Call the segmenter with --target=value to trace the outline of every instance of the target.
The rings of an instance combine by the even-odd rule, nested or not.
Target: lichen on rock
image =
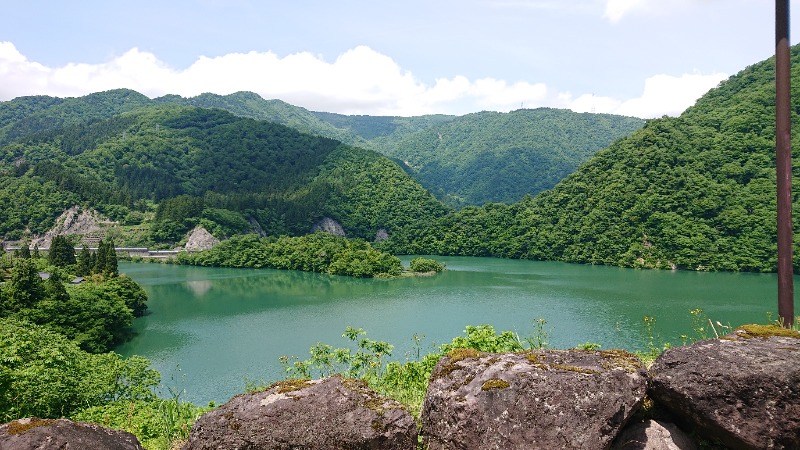
[[[123,431],[110,429],[97,424],[60,419],[21,418],[0,426],[0,449],[17,450],[35,449],[40,450],[57,450],[70,449],[93,450],[144,450],[137,439],[133,434]]]
[[[656,403],[670,411],[699,433],[712,440],[716,440],[731,448],[756,449],[800,449],[800,347],[800,340],[791,333],[785,333],[772,327],[745,326],[722,339],[700,341],[688,346],[668,349],[651,365],[649,394]]]
[[[264,391],[237,396],[217,409],[202,416],[194,425],[189,440],[183,449],[251,448],[270,449],[302,448],[307,450],[336,448],[404,450],[413,449],[417,440],[416,424],[412,416],[397,402],[379,395],[367,387],[363,381],[337,376],[332,376],[318,380],[285,381],[274,384]]]
[[[619,431],[638,408],[644,396],[646,384],[644,368],[630,373],[621,365],[608,364],[609,355],[596,351],[564,350],[537,350],[528,352],[495,354],[463,351],[450,353],[441,359],[433,372],[423,407],[421,433],[426,446],[431,450],[479,448],[484,449],[577,448],[608,448]]]

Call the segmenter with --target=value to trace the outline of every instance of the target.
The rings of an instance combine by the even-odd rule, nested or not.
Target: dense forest
[[[72,242],[61,236],[46,256],[22,247],[18,251],[0,256],[0,339],[0,422],[26,417],[49,418],[68,418],[107,424],[112,420],[118,428],[131,429],[148,448],[171,448],[170,443],[188,432],[188,425],[205,409],[174,399],[162,399],[157,396],[160,374],[151,368],[148,360],[140,356],[122,357],[110,349],[130,337],[132,321],[147,310],[147,296],[144,290],[130,278],[119,274],[112,242],[103,242],[96,253],[81,252],[76,258]],[[85,275],[78,284],[70,282],[80,272]]]
[[[336,140],[349,145],[376,151],[393,159],[439,198],[453,207],[482,204],[488,201],[514,202],[527,194],[535,194],[552,186],[601,148],[641,127],[642,119],[602,114],[583,114],[551,109],[521,110],[506,114],[485,112],[463,116],[431,115],[413,117],[371,116],[351,116],[311,111],[276,100],[266,100],[251,92],[239,92],[223,96],[209,93],[190,98],[168,95],[151,100],[135,91],[120,89],[76,98],[61,99],[43,96],[23,97],[0,104],[0,146],[41,131],[83,133],[86,127],[75,127],[111,118],[122,113],[149,106],[174,105],[221,109],[241,117],[285,125],[301,132]]]
[[[86,205],[125,225],[147,228],[148,233],[127,245],[151,245],[178,242],[194,226],[201,223],[219,238],[259,230],[268,235],[305,234],[323,217],[330,217],[342,224],[348,236],[373,240],[380,229],[390,234],[402,225],[445,214],[447,209],[392,161],[372,151],[346,146],[335,140],[305,134],[282,125],[235,116],[222,110],[166,105],[157,105],[60,129],[45,129],[20,137],[0,151],[0,218],[0,233],[8,239],[26,238],[24,233],[41,234],[52,226],[56,217],[72,205]]]
[[[76,99],[26,98],[0,103],[0,136],[7,142],[0,152],[0,233],[7,239],[19,239],[46,231],[60,212],[73,205],[89,206],[137,231],[136,244],[177,244],[194,225],[202,224],[219,238],[257,231],[263,236],[304,235],[324,216],[340,222],[349,237],[375,241],[377,236],[388,239],[373,244],[377,250],[395,253],[492,256],[640,267],[703,270],[768,271],[775,270],[774,79],[772,59],[750,66],[713,89],[679,117],[654,119],[595,154],[588,142],[614,138],[612,130],[640,125],[615,116],[573,114],[556,110],[524,110],[506,114],[480,113],[461,117],[373,118],[310,112],[243,92],[229,96],[202,95],[192,100],[171,96],[152,101],[130,91],[112,91]],[[265,101],[280,121],[294,120],[310,129],[346,130],[347,139],[383,145],[396,140],[404,142],[393,150],[411,159],[419,156],[419,167],[438,164],[425,159],[426,148],[448,140],[453,144],[437,150],[454,164],[444,182],[481,191],[481,180],[492,179],[496,192],[512,192],[498,179],[534,160],[498,143],[512,135],[534,144],[538,124],[552,132],[541,148],[560,148],[535,161],[542,166],[547,158],[580,167],[568,175],[551,166],[542,183],[557,183],[553,188],[515,203],[489,203],[452,210],[414,181],[402,167],[379,153],[308,134],[275,123],[243,117],[222,110],[178,105],[191,102],[234,110],[240,115],[266,114]],[[495,148],[496,155],[482,161],[472,149]],[[800,72],[795,71],[795,94],[799,94]],[[584,156],[575,158],[574,148],[581,148]],[[528,191],[544,188],[531,182]],[[452,200],[455,193],[438,191]],[[800,59],[796,46],[792,58]]]
[[[678,118],[665,117],[648,121],[640,130],[601,151],[549,191],[512,205],[490,204],[480,208],[466,208],[443,217],[419,229],[395,236],[387,248],[402,253],[496,256],[639,267],[745,271],[774,271],[776,267],[774,95],[774,61],[770,59],[746,68],[705,95]],[[793,98],[800,96],[800,70],[793,71]],[[799,105],[793,106],[794,141],[800,137],[798,122]],[[793,67],[800,67],[800,48],[792,48]],[[796,187],[794,213],[797,219],[800,208]],[[795,245],[798,249],[798,232],[795,228]],[[800,174],[795,170],[795,184]],[[795,255],[795,271],[799,261]]]
[[[404,161],[421,184],[451,206],[482,205],[488,202],[512,203],[520,200],[526,195],[534,195],[551,188],[597,152],[614,141],[639,129],[643,123],[641,119],[603,114],[576,113],[566,110],[542,108],[518,110],[508,113],[486,112],[465,115],[453,120],[415,133],[401,139],[384,139],[376,149],[394,158]]]
[[[571,111],[546,108],[519,110],[509,113],[484,112],[462,116],[430,115],[410,117],[376,116],[350,116],[321,112],[313,112],[275,100],[265,100],[253,93],[240,92],[225,96],[206,94],[190,98],[175,96],[160,97],[157,101],[209,108],[221,108],[240,116],[283,124],[307,133],[331,138],[353,145],[376,151],[396,160],[427,189],[450,206],[458,208],[468,205],[481,205],[487,202],[515,202],[527,194],[534,194],[550,188],[598,151],[617,139],[642,127],[644,121],[636,118],[602,114],[575,113]]]

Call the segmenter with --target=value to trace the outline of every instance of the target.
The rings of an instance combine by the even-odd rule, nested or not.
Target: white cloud
[[[677,116],[709,90],[715,87],[729,76],[723,73],[705,74],[692,73],[677,77],[663,74],[650,77],[645,82],[644,90],[641,97],[625,101],[613,111],[617,114],[649,118],[664,115]]]
[[[603,17],[613,23],[619,22],[625,17],[634,14],[646,14],[650,16],[659,16],[688,14],[696,14],[699,7],[711,5],[718,8],[733,7],[729,4],[725,4],[720,0],[671,0],[667,1],[661,0],[605,0],[605,9]]]
[[[23,55],[19,53],[14,45],[9,42],[0,42],[0,100],[6,100],[21,95],[28,95],[38,92],[44,93],[47,77],[51,70],[40,64],[28,61]]]
[[[223,95],[243,90],[255,92],[265,98],[277,98],[312,110],[354,114],[385,115],[417,115],[434,113],[463,114],[482,110],[509,111],[520,107],[533,108],[543,106],[570,108],[577,111],[607,112],[644,117],[655,117],[665,114],[678,114],[693,103],[699,96],[724,78],[725,74],[671,76],[657,75],[645,81],[642,97],[624,100],[586,95],[573,98],[571,94],[556,92],[544,84],[524,81],[511,82],[493,78],[471,80],[463,76],[437,79],[431,86],[419,80],[389,57],[364,46],[348,50],[331,63],[306,51],[281,57],[271,52],[235,53],[213,58],[201,57],[186,70],[176,70],[167,66],[154,55],[135,48],[102,64],[73,63],[54,68],[30,61],[9,42],[0,42],[0,101],[24,95],[76,96],[117,88],[131,88],[151,97],[169,94],[195,96],[207,91]]]
[[[612,23],[620,21],[623,17],[632,11],[642,7],[648,0],[607,0],[604,17],[610,20]]]
[[[573,99],[568,95],[562,99],[565,106],[575,111],[586,112],[608,113],[645,118],[656,118],[664,115],[677,116],[694,103],[709,90],[715,87],[722,81],[728,78],[727,74],[721,73],[705,74],[693,73],[679,76],[660,74],[652,76],[645,80],[642,95],[636,98],[623,101],[609,97],[589,95],[583,95]]]

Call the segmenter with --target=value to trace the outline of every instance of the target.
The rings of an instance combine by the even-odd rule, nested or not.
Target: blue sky
[[[167,94],[194,96],[204,92],[226,94],[246,89],[316,111],[376,115],[463,114],[485,110],[503,111],[544,106],[645,117],[679,114],[706,91],[747,66],[774,54],[774,2],[767,0],[416,0],[392,1],[330,0],[252,1],[244,0],[114,1],[0,0],[3,21],[0,27],[0,101],[37,93],[65,97],[122,87],[134,89],[151,97]],[[790,2],[793,11],[800,4],[799,0]]]

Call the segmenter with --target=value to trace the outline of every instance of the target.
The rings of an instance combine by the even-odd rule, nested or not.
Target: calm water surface
[[[412,336],[423,336],[423,352],[460,335],[467,325],[491,324],[498,330],[513,330],[524,336],[534,334],[533,320],[544,318],[551,347],[566,348],[588,342],[600,343],[603,348],[643,349],[646,341],[642,323],[644,315],[655,317],[658,340],[680,343],[680,335],[693,333],[690,309],[701,308],[712,320],[733,325],[766,321],[770,312],[777,317],[777,283],[775,274],[702,273],[621,269],[610,267],[482,258],[435,257],[446,264],[449,270],[436,276],[390,280],[366,280],[290,271],[206,268],[155,264],[120,263],[120,269],[142,285],[149,295],[149,314],[135,321],[136,338],[115,349],[123,355],[139,354],[149,359],[162,374],[162,385],[185,391],[188,399],[200,404],[222,402],[243,391],[247,381],[268,382],[280,379],[284,373],[278,360],[283,354],[307,358],[309,347],[317,342],[345,346],[341,335],[347,325],[366,329],[369,337],[395,344],[393,357],[403,361],[413,349]]]

